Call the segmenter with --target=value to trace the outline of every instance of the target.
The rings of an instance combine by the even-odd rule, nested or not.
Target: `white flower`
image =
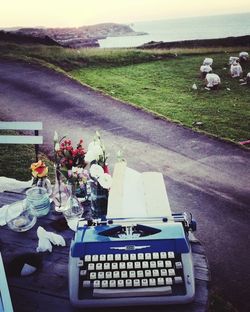
[[[58,134],[55,130],[54,135],[54,142],[58,142],[59,138],[58,139]]]
[[[85,158],[84,158],[87,163],[91,163],[92,161],[96,160],[96,156],[95,153],[90,150],[91,151],[89,151],[85,154]]]
[[[88,151],[91,150],[96,146],[100,146],[101,143],[100,140],[95,140],[91,142],[90,142],[88,146]]]
[[[59,151],[60,149],[60,145],[61,144],[57,143],[55,145],[55,151]]]
[[[103,169],[100,165],[94,164],[90,167],[90,175],[94,178],[98,179],[100,177],[104,174],[104,170]]]
[[[88,147],[88,151],[85,156],[85,160],[86,162],[90,162],[94,160],[98,160],[100,156],[104,155],[103,154],[103,150],[100,144],[100,141],[94,141],[90,143]]]
[[[106,173],[105,173],[99,177],[98,181],[103,188],[108,189],[111,187],[112,183],[112,179],[111,175],[110,175]]]
[[[83,172],[83,168],[76,167],[72,166],[72,173],[82,174],[81,173]]]
[[[92,150],[92,154],[93,152],[95,156],[96,155],[97,160],[98,159],[100,155],[101,157],[103,154],[103,150],[101,146],[100,145],[96,145],[92,148],[91,152]]]

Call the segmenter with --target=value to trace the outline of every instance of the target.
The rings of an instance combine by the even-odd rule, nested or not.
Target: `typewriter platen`
[[[185,214],[173,214],[171,221],[166,218],[124,219],[109,220],[101,222],[95,221],[90,222],[80,221],[74,239],[71,244],[69,259],[69,286],[70,300],[73,305],[79,307],[90,307],[144,305],[181,304],[191,302],[195,293],[193,263],[191,250],[188,238],[188,231],[196,228],[195,221],[190,220]]]

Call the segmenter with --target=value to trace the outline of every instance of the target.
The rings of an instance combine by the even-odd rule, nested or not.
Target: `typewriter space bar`
[[[120,289],[116,288],[117,289],[107,289],[95,288],[93,291],[93,297],[128,297],[149,296],[157,296],[168,295],[172,294],[172,290],[171,286],[165,286],[161,287],[151,287],[139,288],[135,288],[123,289],[125,288]]]

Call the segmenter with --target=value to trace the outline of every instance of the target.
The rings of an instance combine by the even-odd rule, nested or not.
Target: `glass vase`
[[[108,190],[104,188],[99,184],[97,180],[92,179],[90,182],[91,196],[90,195],[91,201],[91,206],[92,214],[93,218],[98,218],[105,219],[107,214],[108,196]]]
[[[62,211],[65,218],[69,227],[73,230],[76,231],[78,222],[80,218],[81,218],[84,211],[83,207],[79,201],[75,194],[75,189],[73,185],[69,184],[68,185],[69,196],[68,198],[65,206],[63,210]]]
[[[37,217],[41,217],[46,215],[49,213],[50,209],[50,201],[49,196],[46,189],[42,187],[39,187],[35,186],[26,191],[26,202],[27,206],[31,209],[33,214]]]
[[[46,177],[41,177],[43,178],[38,178],[36,185],[36,186],[45,188],[46,189],[49,196],[53,195],[52,194],[52,188],[50,180]]]
[[[55,170],[55,183],[53,191],[53,199],[55,210],[58,213],[62,213],[62,210],[64,210],[68,199],[69,197],[69,192],[67,188],[67,186],[63,181],[61,172],[60,172],[58,167],[56,167]]]

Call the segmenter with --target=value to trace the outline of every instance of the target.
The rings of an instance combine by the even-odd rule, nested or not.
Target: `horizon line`
[[[127,25],[129,26],[136,23],[153,22],[160,21],[186,19],[198,18],[203,17],[213,17],[224,16],[241,15],[245,15],[250,14],[250,10],[249,12],[228,13],[223,14],[203,15],[188,16],[176,17],[171,17],[155,19],[149,20],[149,19],[137,21],[123,22],[112,22],[108,21],[104,22],[98,22],[91,24],[87,24],[79,26],[46,26],[42,25],[32,26],[0,26],[0,30],[7,29],[13,29],[30,28],[34,28],[38,29],[45,28],[54,28],[58,29],[63,28],[78,28],[92,26],[103,24],[110,24]]]

